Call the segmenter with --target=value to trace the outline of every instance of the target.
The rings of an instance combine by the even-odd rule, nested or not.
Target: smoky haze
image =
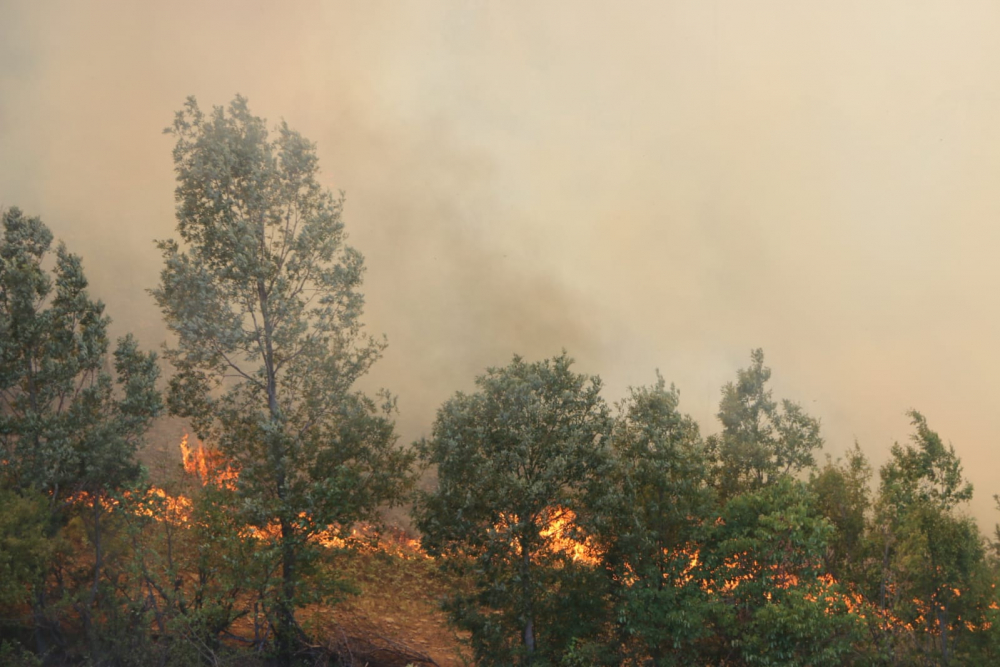
[[[159,313],[145,290],[157,284],[160,260],[152,239],[174,237],[172,139],[160,133],[189,94],[207,108],[245,94],[253,112],[275,122],[282,118],[318,145],[324,184],[347,195],[345,218],[351,241],[367,258],[367,328],[391,343],[369,383],[398,393],[403,440],[428,433],[436,406],[488,366],[506,363],[515,351],[533,359],[569,350],[582,370],[603,376],[611,399],[654,379],[654,368],[681,389],[682,404],[711,434],[721,385],[748,363],[750,348],[764,347],[776,396],[793,398],[822,420],[829,453],[838,454],[857,440],[876,466],[910,431],[904,412],[916,407],[959,453],[977,494],[970,509],[985,528],[997,519],[990,496],[999,491],[1000,265],[995,259],[1000,239],[1000,6],[991,2],[687,2],[628,3],[628,9],[608,13],[606,3],[328,2],[6,2],[0,5],[0,204],[38,215],[83,259],[94,293],[105,301],[118,333],[134,330],[145,347],[157,347],[166,337]]]

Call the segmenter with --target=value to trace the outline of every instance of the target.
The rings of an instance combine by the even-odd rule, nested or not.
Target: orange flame
[[[539,533],[544,543],[544,549],[547,553],[567,555],[573,562],[596,565],[601,561],[601,553],[591,540],[580,531],[576,523],[577,517],[573,510],[559,506],[553,506],[544,510],[540,519],[541,526]],[[499,522],[493,527],[498,531],[504,532],[519,521],[516,515],[502,513]]]
[[[181,452],[184,470],[189,474],[198,476],[204,486],[210,482],[234,490],[238,474],[221,453],[216,450],[206,449],[200,440],[194,448],[189,446],[189,437],[186,433],[179,444]]]
[[[912,631],[921,626],[938,602],[912,599],[918,615],[913,622],[905,622],[888,609],[884,609],[867,600],[856,590],[839,582],[829,572],[818,576],[818,587],[805,595],[809,601],[826,603],[826,613],[836,613],[838,608],[874,623],[882,632],[897,629]],[[385,533],[372,524],[357,524],[345,537],[340,527],[333,526],[315,533],[311,538],[324,547],[338,549],[351,548],[364,553],[388,553],[404,559],[431,559],[420,546],[420,541],[398,530]],[[762,566],[749,551],[726,558],[721,566],[698,583],[707,593],[732,594],[741,584],[763,576],[772,576],[778,588],[789,589],[803,584],[797,573],[785,570],[776,564]],[[556,506],[546,510],[540,534],[550,553],[561,553],[578,563],[594,566],[600,564],[602,553],[578,528],[576,514],[569,508]],[[186,433],[179,444],[184,469],[187,474],[197,476],[202,485],[213,484],[234,490],[239,473],[219,451],[207,449],[200,441],[193,447],[189,445],[189,437]],[[154,485],[138,498],[126,493],[130,513],[177,525],[190,523],[192,500],[181,494],[174,496]],[[692,544],[676,552],[688,560],[688,564],[672,584],[683,587],[693,582],[696,568],[702,565],[697,545]],[[263,529],[249,528],[245,536],[255,539],[272,539],[279,533],[274,525]],[[992,623],[986,619],[978,625],[957,617],[954,621],[972,631],[989,629]],[[101,496],[97,501],[107,509],[119,507],[119,500]],[[71,497],[70,502],[92,502],[93,497],[84,491]],[[502,530],[516,522],[516,517],[504,517],[496,527]],[[635,581],[635,575],[626,563],[625,584],[632,585]],[[933,596],[946,592],[957,597],[962,595],[961,589],[946,587]],[[997,601],[989,603],[989,610],[1000,610]],[[927,628],[932,635],[940,632],[935,624]],[[889,583],[890,593],[896,587]],[[308,518],[304,512],[299,518]]]
[[[541,537],[548,540],[551,550],[568,555],[575,562],[591,565],[597,565],[600,561],[600,554],[588,539],[579,537],[576,521],[576,514],[570,509],[556,507],[553,515],[540,533]]]
[[[343,537],[340,527],[333,526],[315,533],[312,539],[326,548],[351,548],[363,551],[379,551],[407,559],[416,558],[431,558],[422,550],[419,540],[408,536],[400,530],[385,532],[370,524],[364,523],[353,528],[347,536]],[[234,490],[240,474],[219,451],[206,448],[200,440],[193,448],[189,443],[189,437],[186,433],[179,444],[183,467],[186,473],[198,477],[203,485],[212,484]],[[262,528],[247,528],[246,537],[261,540],[274,539],[279,533],[277,526],[269,526]],[[182,495],[177,497],[190,508],[191,501]],[[306,520],[309,516],[303,512],[298,517]]]

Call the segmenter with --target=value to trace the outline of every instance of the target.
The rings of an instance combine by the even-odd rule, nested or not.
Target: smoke
[[[206,107],[246,94],[254,112],[276,122],[282,118],[318,144],[325,183],[347,194],[346,220],[352,243],[367,257],[367,319],[370,332],[387,335],[391,346],[369,382],[399,394],[401,431],[407,440],[428,432],[436,406],[489,365],[504,364],[516,352],[535,359],[568,349],[584,371],[604,376],[611,398],[653,380],[655,367],[681,389],[682,405],[711,433],[720,389],[761,345],[774,372],[775,395],[796,399],[822,419],[830,453],[842,452],[856,438],[877,465],[910,430],[903,412],[917,407],[957,450],[978,493],[971,510],[984,525],[995,522],[989,497],[1000,489],[998,396],[1000,303],[997,298],[1000,197],[998,8],[988,2],[860,3],[766,2],[749,5],[678,1],[637,4],[610,14],[595,5],[437,2],[295,3],[5,3],[0,11],[0,203],[37,214],[83,259],[95,293],[106,302],[117,332],[134,331],[148,348],[160,345],[165,332],[147,290],[158,281],[159,261],[151,240],[174,236],[171,140],[160,133],[190,93]]]

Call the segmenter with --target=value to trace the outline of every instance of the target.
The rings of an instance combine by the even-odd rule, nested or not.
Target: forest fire
[[[386,529],[367,523],[362,523],[352,527],[346,537],[340,527],[334,526],[316,531],[311,539],[326,548],[337,549],[349,548],[361,551],[380,552],[404,558],[430,558],[421,548],[419,540],[408,536],[401,530]],[[206,448],[200,440],[191,447],[189,435],[185,434],[179,444],[183,468],[187,474],[197,477],[203,486],[211,485],[235,491],[240,472],[218,451]],[[274,539],[278,534],[277,525],[262,529],[250,527],[247,535],[257,539]],[[172,497],[157,488],[158,494],[183,507],[191,508],[191,500],[183,495]],[[304,512],[298,516],[304,520],[309,518]]]
[[[687,560],[687,564],[679,575],[674,577],[673,586],[681,587],[695,583],[708,594],[734,595],[742,585],[765,576],[773,578],[776,589],[789,590],[805,584],[797,573],[774,564],[766,568],[750,552],[735,554],[723,561],[721,568],[698,575],[698,570],[704,567],[698,545],[690,545],[675,554]],[[858,591],[848,590],[830,573],[821,573],[805,597],[812,602],[823,601],[829,614],[842,610],[873,622],[883,631],[898,629],[911,631],[924,624],[940,606],[915,598],[911,601],[918,612],[916,619],[909,623],[869,602]],[[420,541],[399,530],[386,530],[374,525],[363,523],[353,527],[348,534],[336,526],[316,531],[311,539],[329,549],[351,549],[364,553],[384,553],[406,559],[431,559],[421,547]],[[557,506],[546,511],[539,534],[549,552],[564,554],[576,563],[592,566],[601,564],[603,553],[579,527],[576,513],[572,509]],[[207,448],[198,440],[192,445],[189,435],[185,434],[179,444],[183,469],[187,475],[197,478],[202,486],[214,485],[234,491],[240,473],[220,452]],[[139,500],[127,493],[123,497],[133,514],[177,525],[187,524],[191,521],[193,500],[184,494],[173,495],[158,487],[152,485]],[[277,534],[277,527],[267,529],[249,528],[247,535],[260,540],[274,539]],[[961,619],[956,620],[971,630],[988,630],[990,622],[977,626]],[[122,503],[113,497],[99,501],[107,508],[119,507]],[[73,497],[73,502],[90,502],[89,494],[81,493]],[[946,592],[957,598],[961,596],[960,589],[952,588]],[[625,583],[630,586],[635,583],[634,573]],[[994,602],[990,608],[996,610],[998,606]],[[666,549],[663,556],[671,557]]]
[[[682,562],[682,566],[662,576],[676,587],[697,586],[708,595],[738,598],[752,593],[741,589],[752,582],[768,579],[773,586],[760,593],[768,604],[780,603],[781,592],[798,589],[805,600],[821,605],[826,615],[849,614],[878,634],[921,631],[936,637],[943,632],[935,618],[945,609],[936,597],[930,602],[916,598],[912,599],[915,616],[907,620],[867,599],[851,585],[842,583],[829,573],[807,576],[794,567],[778,563],[764,563],[752,552],[746,551],[732,555],[713,566],[706,565],[698,544],[688,544],[685,548],[674,551],[663,550],[664,559]],[[315,528],[309,539],[325,548],[373,554],[380,553],[408,560],[433,558],[421,549],[420,541],[398,530],[387,530],[376,525],[361,523],[346,531],[337,526]],[[577,514],[570,508],[557,505],[542,512],[539,534],[548,554],[561,554],[577,564],[593,567],[601,565],[604,553],[580,527]],[[183,493],[173,494],[153,485],[139,498],[128,494],[98,501],[106,508],[124,508],[132,514],[177,526],[191,525],[196,499]],[[199,481],[197,485],[235,491],[240,473],[225,456],[185,434],[179,443],[182,467],[186,475]],[[278,538],[277,526],[262,528],[248,527],[241,534],[246,538],[267,542]],[[992,624],[985,620],[974,623],[956,615],[953,622],[970,631],[987,631]],[[625,586],[632,586],[639,580],[626,564]],[[939,594],[956,599],[962,596],[961,589],[950,587]],[[76,494],[75,502],[92,502],[88,494]],[[515,522],[504,522],[495,528],[506,532]],[[891,584],[888,591],[890,598],[897,594]],[[308,524],[308,517],[304,513],[299,516]],[[989,609],[997,610],[996,602]]]
[[[317,543],[329,548],[351,548],[390,553],[403,557],[430,557],[421,549],[419,540],[406,535],[401,531],[386,531],[364,522],[352,528],[346,537],[338,527],[317,531],[314,538]],[[593,566],[600,562],[601,555],[590,539],[581,536],[575,512],[568,508],[556,507],[547,513],[545,524],[540,533],[551,551],[567,554],[573,561]],[[179,444],[184,472],[197,477],[204,486],[210,483],[234,490],[240,474],[219,451],[206,448],[200,440],[191,446],[189,435],[185,434]],[[272,531],[252,530],[253,535],[258,538],[273,537]],[[181,495],[176,498],[183,505],[190,507],[191,500]],[[163,491],[157,491],[170,499]],[[304,512],[300,517],[306,519]]]
[[[571,561],[593,566],[600,563],[602,554],[590,538],[584,535],[577,524],[577,514],[571,509],[557,505],[543,510],[538,518],[540,526],[537,534],[541,539],[541,550],[551,554],[562,554],[569,557]],[[495,530],[507,539],[510,534],[511,527],[519,523],[516,515],[501,514],[501,520],[494,525]],[[516,538],[510,535],[510,545],[517,549]]]

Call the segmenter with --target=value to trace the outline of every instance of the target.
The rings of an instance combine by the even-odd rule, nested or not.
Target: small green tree
[[[118,573],[120,596],[136,618],[127,630],[131,638],[153,629],[160,640],[146,654],[147,661],[162,664],[234,664],[239,660],[240,648],[222,640],[225,633],[234,634],[233,622],[244,618],[242,637],[244,648],[259,654],[266,646],[269,624],[261,605],[271,599],[271,590],[277,582],[273,574],[277,545],[265,536],[248,531],[241,514],[237,492],[210,475],[205,485],[189,479],[181,482],[180,493],[173,496],[142,484],[122,494],[115,507],[117,518],[124,524],[130,543],[128,563]]]
[[[161,397],[155,386],[159,373],[155,355],[142,353],[131,335],[120,339],[111,360],[108,355],[109,342],[103,304],[90,299],[81,261],[61,244],[56,249],[52,276],[45,266],[54,237],[38,217],[27,217],[14,207],[2,214],[3,237],[0,243],[0,483],[26,498],[38,493],[49,499],[45,536],[52,538],[84,499],[89,505],[90,542],[95,554],[90,586],[77,597],[75,607],[95,648],[96,632],[91,626],[92,610],[103,587],[102,576],[107,539],[104,533],[105,497],[139,475],[135,454],[150,423],[161,410]],[[35,627],[39,653],[49,649],[48,637],[58,634],[57,623],[48,618],[45,582],[36,580],[34,588]]]
[[[693,664],[697,656],[697,645],[707,631],[711,602],[705,588],[705,573],[698,561],[699,542],[713,509],[711,489],[706,482],[707,459],[696,422],[678,410],[679,392],[672,387],[668,389],[659,374],[655,386],[635,389],[620,404],[610,440],[615,464],[593,489],[594,507],[590,515],[604,555],[603,569],[610,575],[614,606],[613,617],[617,630],[613,638],[619,662],[622,653],[634,660],[652,659],[654,665]]]
[[[571,360],[565,353],[553,359],[530,364],[517,357],[505,368],[492,368],[476,379],[477,391],[471,394],[458,393],[439,409],[431,438],[418,444],[421,457],[437,469],[438,488],[422,495],[416,514],[426,550],[443,558],[445,566],[460,568],[474,579],[475,589],[470,595],[459,595],[450,602],[453,621],[472,632],[472,643],[479,665],[544,664],[558,660],[574,639],[594,630],[593,590],[580,581],[599,581],[593,568],[574,562],[571,554],[553,544],[558,536],[547,530],[556,522],[581,512],[583,491],[607,470],[608,456],[606,438],[610,430],[609,410],[600,396],[601,381],[571,372]]]
[[[963,478],[961,462],[952,445],[946,445],[937,433],[930,429],[924,416],[915,410],[908,413],[915,431],[909,444],[893,444],[890,460],[880,469],[881,485],[871,537],[876,566],[869,580],[869,595],[878,605],[912,628],[921,652],[933,660],[948,665],[972,628],[982,623],[989,600],[974,592],[985,567],[985,545],[974,520],[958,513],[958,506],[972,498],[973,486]]]
[[[165,263],[159,287],[152,292],[177,342],[166,354],[177,370],[170,382],[169,403],[172,413],[190,418],[200,438],[219,448],[240,470],[238,489],[245,520],[263,530],[275,530],[280,554],[281,585],[271,600],[281,661],[288,663],[298,629],[293,610],[309,597],[300,584],[317,549],[312,537],[332,527],[348,528],[360,519],[376,518],[379,505],[400,501],[410,478],[411,455],[395,447],[392,399],[387,394],[381,407],[354,386],[380,356],[386,344],[363,334],[361,322],[363,259],[345,243],[342,201],[319,184],[316,147],[282,122],[272,140],[264,120],[251,114],[244,98],[237,96],[227,109],[217,107],[205,115],[191,97],[166,131],[174,136],[178,241],[159,242]]]
[[[715,461],[715,483],[722,497],[727,498],[740,493],[758,489],[773,482],[779,477],[811,467],[815,464],[813,452],[823,446],[819,421],[806,413],[800,405],[786,399],[779,405],[766,386],[772,371],[764,365],[764,355],[761,349],[752,350],[750,368],[738,370],[737,381],[728,383],[723,387],[718,416],[723,428],[722,433],[708,439],[708,448]]]
[[[882,501],[899,513],[915,503],[925,503],[937,508],[950,511],[960,503],[970,500],[973,492],[972,484],[963,479],[961,462],[952,445],[946,446],[938,434],[930,429],[924,416],[913,409],[907,413],[915,430],[910,444],[902,445],[895,443],[891,450],[891,459],[880,469]]]

